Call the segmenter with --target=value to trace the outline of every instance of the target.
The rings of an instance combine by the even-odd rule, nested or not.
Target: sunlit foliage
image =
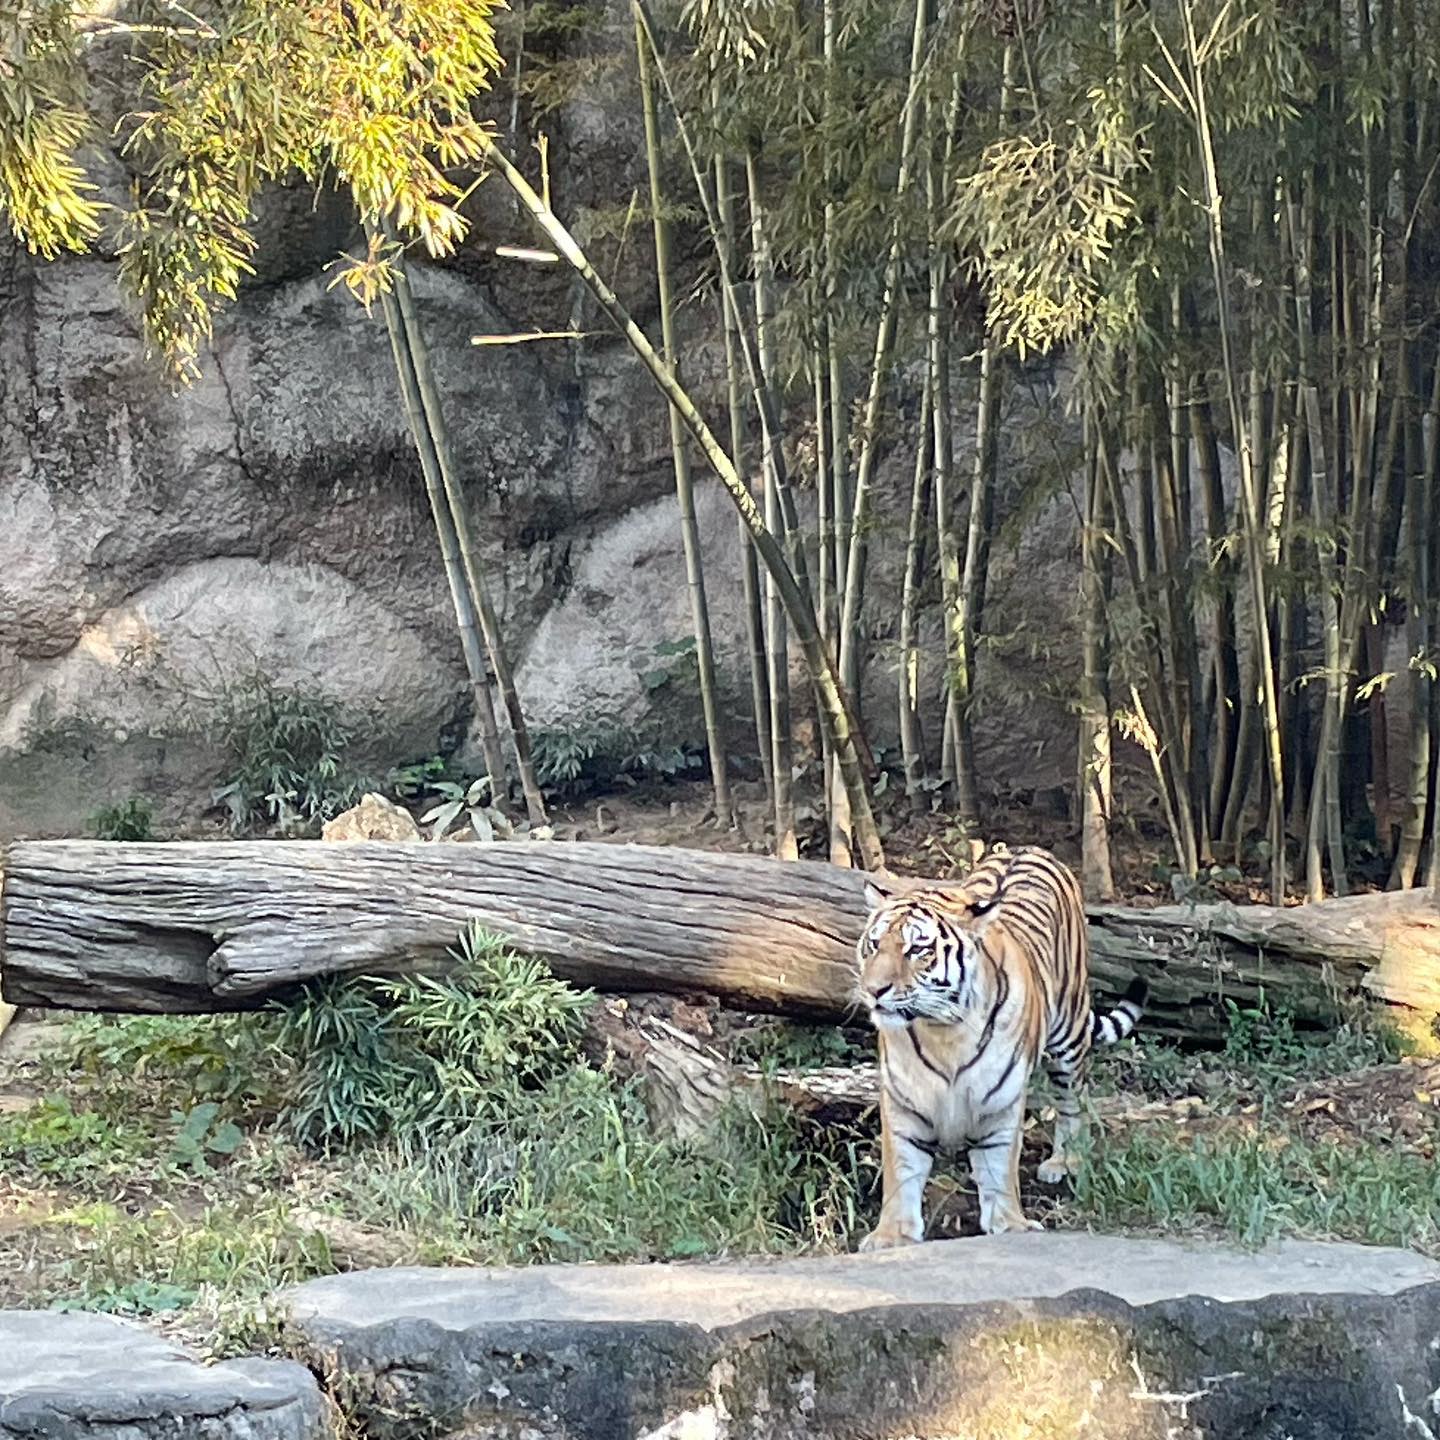
[[[256,194],[267,181],[296,181],[348,190],[363,221],[386,223],[436,257],[452,252],[467,229],[459,207],[481,152],[482,129],[471,108],[500,64],[491,23],[498,0],[254,0],[195,7],[143,5],[122,21],[87,22],[71,4],[32,5],[0,0],[0,212],[28,249],[49,258],[64,250],[83,251],[107,228],[120,244],[123,283],[139,304],[149,342],[178,381],[192,379],[216,309],[233,298],[256,250],[251,217]],[[118,128],[134,178],[130,194],[119,205],[102,199],[85,174],[84,144],[99,137],[95,105],[87,94],[87,54],[125,47],[137,83],[120,97]],[[358,261],[346,282],[364,300],[388,288],[383,249]]]

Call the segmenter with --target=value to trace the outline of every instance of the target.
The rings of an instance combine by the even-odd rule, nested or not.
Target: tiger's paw
[[[1043,1161],[1037,1168],[1037,1178],[1040,1183],[1047,1185],[1057,1185],[1077,1174],[1080,1168],[1079,1157],[1055,1154]]]
[[[1039,1221],[1027,1218],[1020,1210],[1014,1211],[1003,1211],[991,1217],[987,1222],[982,1220],[982,1230],[984,1234],[997,1235],[1010,1232],[1031,1231],[1042,1231],[1044,1227]]]
[[[921,1243],[922,1237],[909,1235],[900,1231],[884,1229],[877,1229],[862,1239],[857,1248],[858,1253],[875,1253],[902,1248]]]

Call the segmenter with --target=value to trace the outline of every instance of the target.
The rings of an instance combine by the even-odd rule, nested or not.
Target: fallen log
[[[15,843],[6,857],[0,904],[0,991],[10,1003],[96,1010],[185,1013],[254,1008],[306,981],[325,975],[442,968],[461,928],[474,921],[548,963],[561,977],[599,990],[711,994],[732,1006],[831,1023],[852,1014],[853,948],[863,920],[862,875],[835,867],[668,848],[598,844],[399,845],[365,842],[126,843],[57,841]],[[1431,1016],[1440,1011],[1440,913],[1427,891],[1338,899],[1298,908],[1211,906],[1091,910],[1092,967],[1098,991],[1115,995],[1137,971],[1152,984],[1149,1029],[1212,1039],[1225,1030],[1225,1000],[1253,1006],[1263,993],[1290,1006],[1301,1020],[1326,1023],[1336,999],[1365,993]]]

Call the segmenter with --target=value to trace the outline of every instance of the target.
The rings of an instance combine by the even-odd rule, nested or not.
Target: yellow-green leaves
[[[199,347],[210,335],[214,311],[222,304],[235,298],[242,275],[252,272],[249,260],[257,245],[248,227],[250,193],[223,165],[207,164],[198,156],[193,162],[166,173],[164,184],[151,192],[155,205],[140,203],[125,213],[120,224],[122,284],[139,300],[148,338],[175,378],[186,382],[199,375]]]
[[[74,159],[74,151],[88,128],[85,116],[62,106],[29,106],[29,113],[16,123],[0,124],[0,214],[6,215],[16,234],[31,252],[53,259],[61,250],[84,251],[100,231],[101,205],[89,197],[95,187],[86,182],[84,172]]]
[[[500,64],[491,21],[500,0],[220,0],[184,12],[184,24],[118,23],[105,30],[107,45],[129,45],[133,63],[116,73],[139,77],[134,92],[121,98],[127,158],[141,175],[131,204],[117,219],[124,285],[139,303],[148,340],[178,382],[194,379],[215,311],[235,294],[257,247],[251,228],[255,195],[264,183],[299,180],[346,187],[365,222],[390,224],[402,241],[418,241],[435,257],[453,252],[467,230],[459,208],[483,148],[484,132],[471,107]],[[86,248],[99,234],[103,207],[92,199],[76,151],[90,128],[80,84],[79,45],[68,0],[37,7],[0,0],[0,211],[29,248],[45,255]],[[363,301],[373,300],[385,280],[383,259],[372,254],[338,279]]]
[[[372,227],[369,231],[367,253],[360,257],[344,254],[331,265],[339,268],[327,289],[343,285],[369,314],[376,300],[393,292],[396,279],[396,263],[404,248],[396,242],[388,240]]]
[[[75,48],[77,43],[68,4],[20,4],[0,0],[0,213],[26,248],[49,259],[64,251],[84,251],[99,233],[102,205],[91,197],[94,192],[74,154],[91,127],[79,101],[81,87]]]
[[[1073,340],[1096,325],[1111,281],[1105,266],[1116,239],[1134,219],[1134,202],[1125,184],[1140,162],[1137,137],[1129,132],[1122,110],[1098,87],[1087,96],[1089,113],[1061,125],[1037,122],[1026,132],[999,138],[985,148],[974,171],[960,180],[951,231],[974,244],[986,292],[989,325],[1006,345],[1042,351]]]

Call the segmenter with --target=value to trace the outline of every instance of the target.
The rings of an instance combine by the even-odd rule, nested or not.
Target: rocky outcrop
[[[1211,1436],[1237,1440],[1412,1440],[1433,1433],[1440,1397],[1440,1267],[1404,1252],[1290,1243],[1267,1253],[1073,1234],[1028,1234],[930,1244],[904,1253],[772,1264],[370,1272],[312,1282],[292,1294],[292,1324],[300,1346],[371,1435],[432,1433],[523,1440],[682,1440],[836,1440],[871,1437],[1067,1440],[1090,1433],[1116,1440]]]
[[[430,521],[397,403],[384,329],[326,286],[318,268],[250,291],[222,321],[201,383],[181,396],[168,394],[116,292],[113,265],[99,259],[40,265],[14,258],[0,272],[0,834],[70,832],[107,800],[142,791],[159,800],[163,820],[196,813],[216,779],[217,749],[204,724],[209,696],[251,671],[385,718],[376,746],[388,763],[421,757],[462,739],[467,691]],[[540,619],[568,590],[571,554],[635,504],[664,494],[663,419],[618,347],[602,339],[578,355],[534,345],[504,352],[503,363],[468,345],[471,333],[513,327],[476,278],[430,269],[416,283],[478,533],[507,629],[521,654]]]
[[[379,1440],[887,1440],[1065,1440],[1092,1434],[1111,1440],[1426,1440],[1440,1414],[1440,1266],[1409,1252],[1292,1241],[1258,1253],[1211,1245],[1049,1232],[944,1242],[888,1254],[720,1264],[554,1267],[513,1270],[375,1270],[310,1282],[289,1293],[289,1344],[307,1363],[251,1359],[206,1366],[140,1325],[98,1315],[0,1311],[0,1440],[319,1440],[334,1423]]]
[[[0,1310],[0,1440],[319,1440],[326,1434],[324,1402],[313,1376],[294,1362],[249,1359],[208,1366],[139,1325],[100,1315]]]
[[[0,233],[0,836],[74,834],[98,808],[143,792],[162,824],[196,820],[220,777],[213,697],[220,684],[255,672],[381,718],[371,750],[390,765],[466,744],[470,703],[447,591],[381,324],[330,284],[323,267],[358,238],[339,198],[279,192],[263,197],[259,272],[220,319],[199,383],[172,395],[118,293],[113,252],[39,264]],[[690,633],[665,411],[625,346],[610,335],[564,269],[497,259],[495,244],[532,238],[504,191],[490,182],[476,194],[474,239],[450,265],[417,267],[414,283],[463,483],[527,707],[540,727],[630,730],[675,698],[648,685],[657,649]],[[632,108],[591,95],[548,117],[553,193],[584,234],[586,209],[629,199],[642,155]],[[1045,637],[1040,691],[1058,698],[1010,704],[1001,692],[981,727],[986,777],[1033,786],[1068,781],[1074,767],[1058,637]],[[729,501],[701,477],[697,504],[721,670],[738,712],[749,691],[740,620],[739,542]],[[994,616],[1032,652],[1025,615],[1054,627],[1055,601],[1023,613],[1044,563],[1068,600],[1075,526],[1059,506],[1060,530],[1011,572],[997,555]],[[874,635],[867,681],[876,742],[889,743],[895,694],[896,546],[878,547],[869,593]],[[685,308],[687,378],[719,424],[718,345],[702,343],[712,316],[702,304]],[[634,236],[621,265],[603,236],[594,251],[643,323],[653,317],[653,286]],[[903,513],[911,450],[902,417],[878,477],[878,526]],[[475,349],[471,335],[574,327],[585,339]],[[938,643],[930,645],[927,692],[939,695]],[[126,180],[113,156],[100,176],[111,191]]]

